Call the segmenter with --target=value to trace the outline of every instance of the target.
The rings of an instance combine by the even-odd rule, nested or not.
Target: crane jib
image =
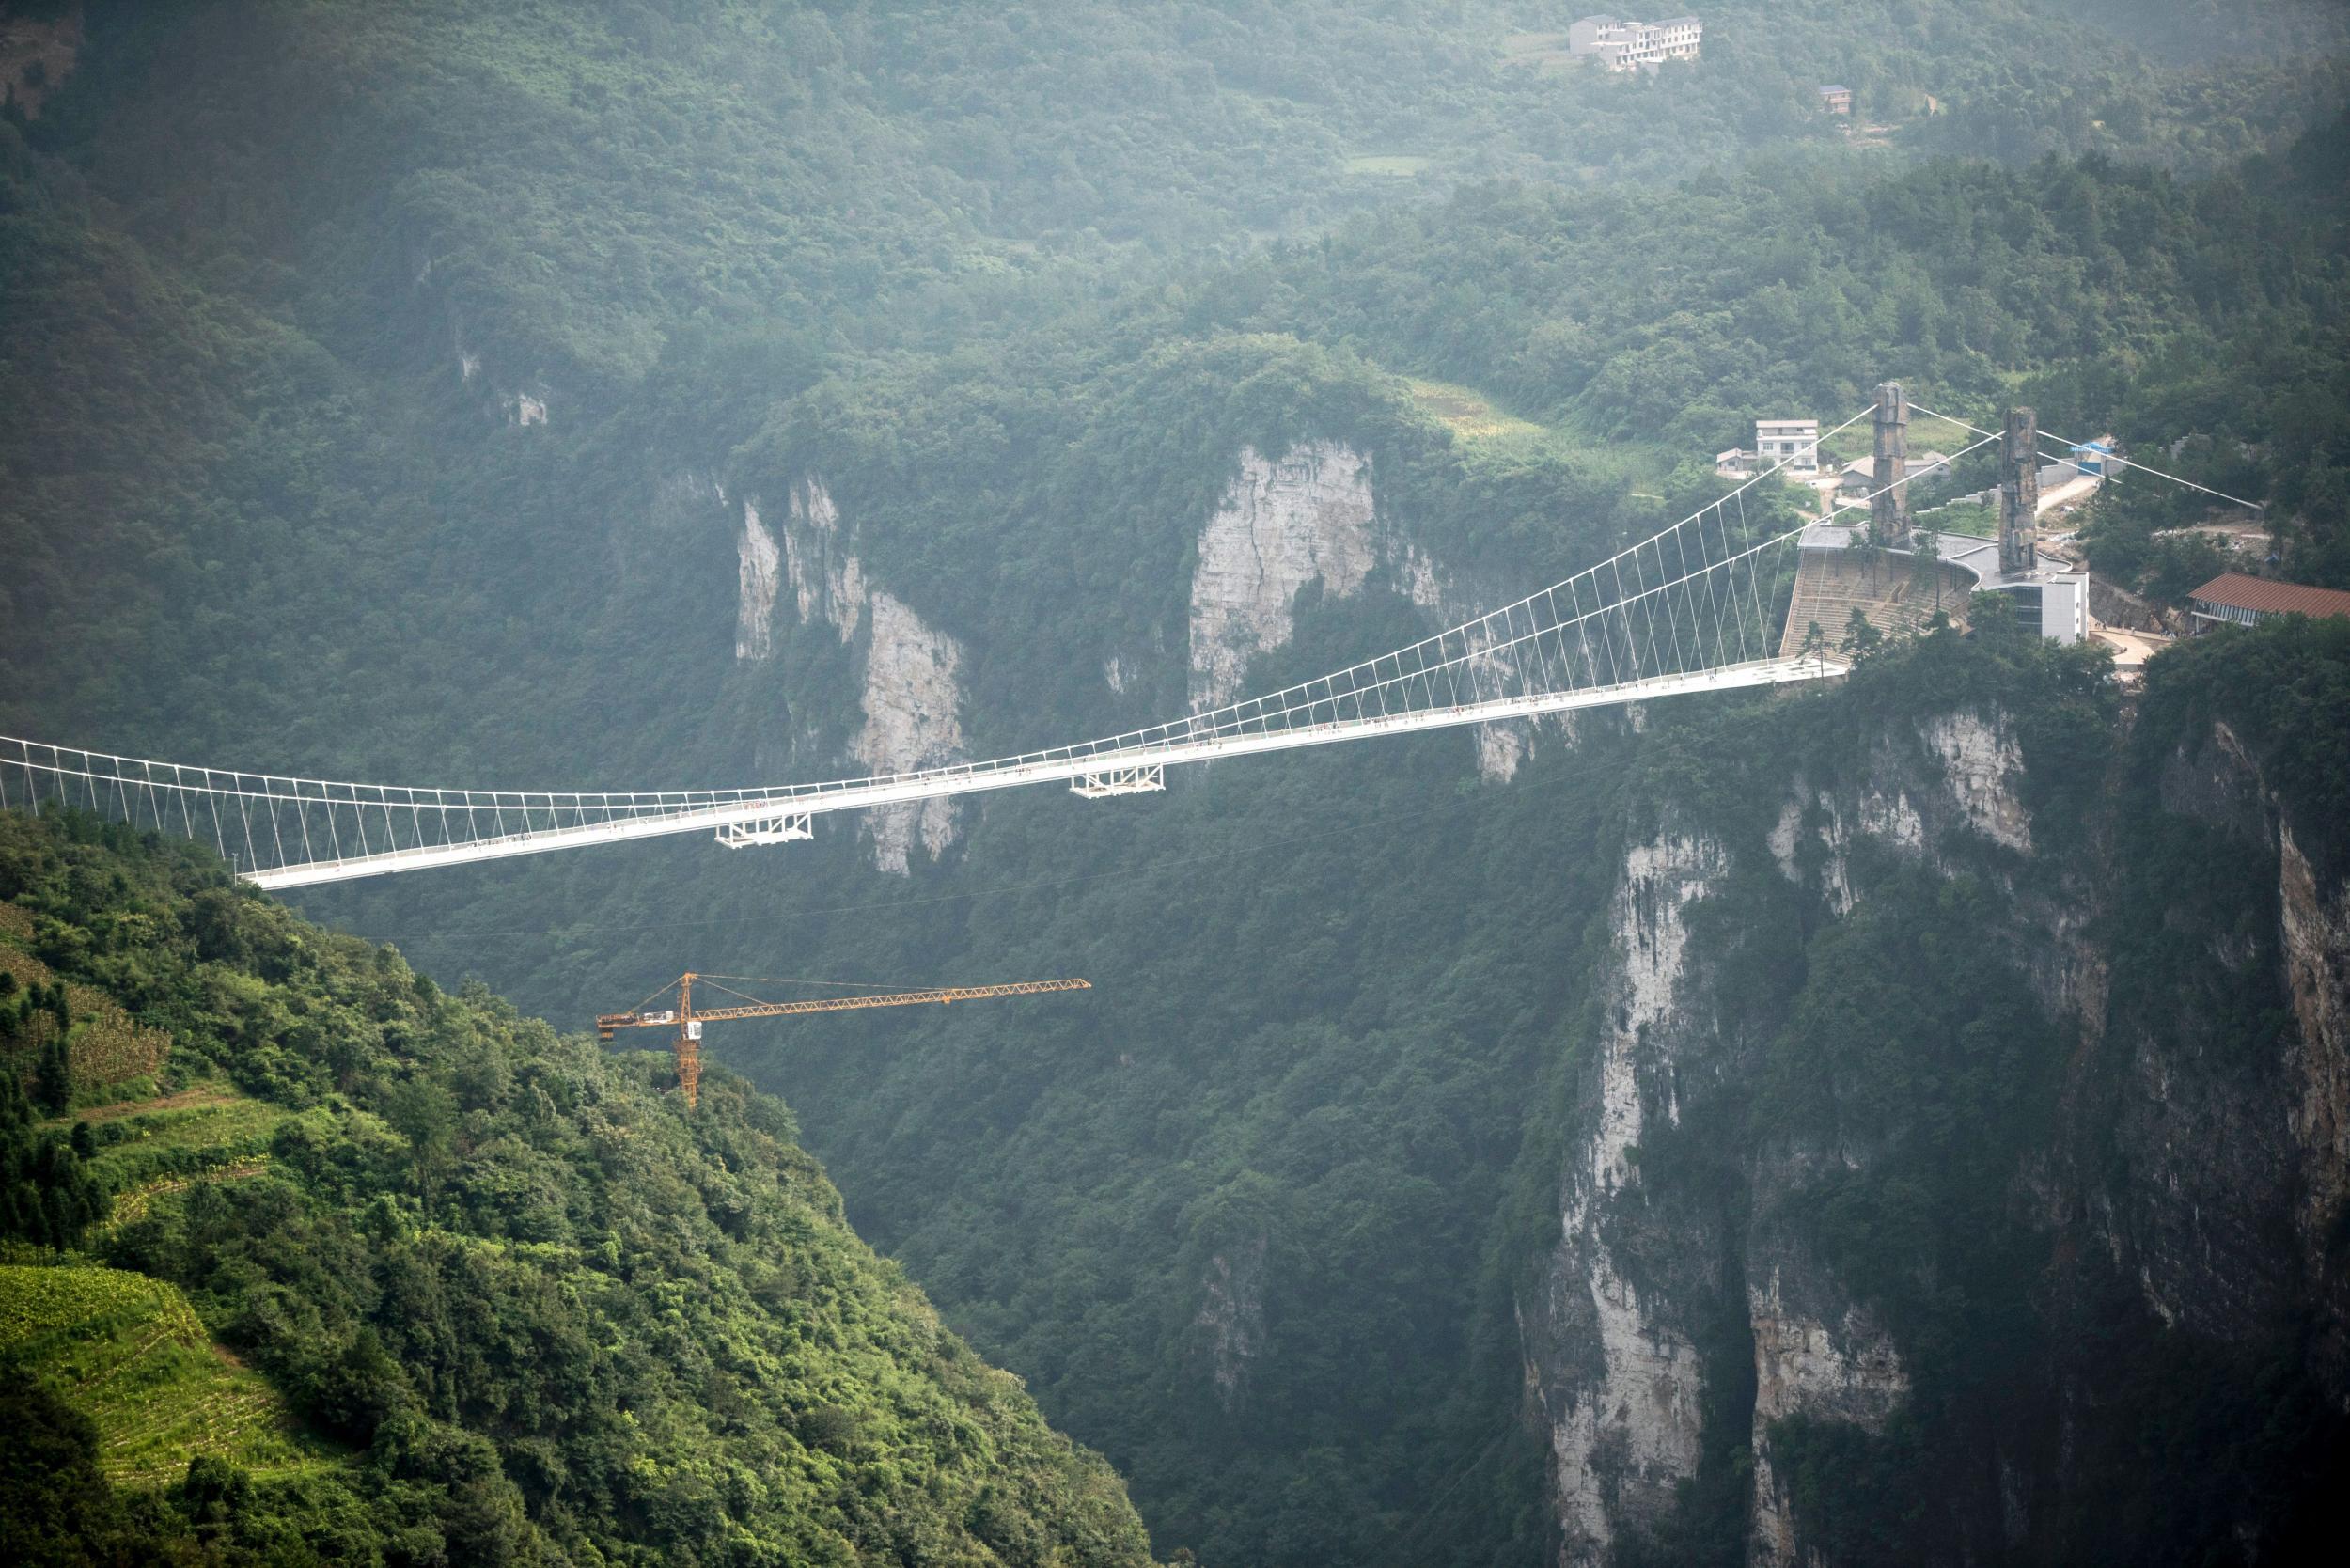
[[[632,1011],[597,1016],[596,1026],[600,1041],[609,1043],[619,1028],[674,1027],[680,1085],[689,1108],[697,1102],[702,1026],[710,1021],[803,1015],[956,1001],[1046,994],[1091,989],[1089,982],[1082,978],[965,987],[944,987],[919,991],[775,1003],[753,1001],[748,1005],[699,1010],[691,1005],[693,981],[703,977],[689,972],[677,982],[680,1005],[677,1009]]]

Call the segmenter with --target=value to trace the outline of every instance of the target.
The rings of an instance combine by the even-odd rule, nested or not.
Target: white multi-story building
[[[1642,67],[1653,69],[1668,59],[1696,59],[1700,55],[1702,26],[1695,16],[1683,16],[1653,24],[1594,15],[1573,23],[1568,31],[1569,53],[1573,55],[1586,55],[1601,60],[1611,71],[1628,71]]]
[[[1766,468],[1784,463],[1786,471],[1801,477],[1818,474],[1820,429],[1817,418],[1757,420],[1755,452],[1760,466]]]

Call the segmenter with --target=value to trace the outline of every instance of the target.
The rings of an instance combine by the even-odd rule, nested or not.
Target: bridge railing
[[[283,885],[295,868],[332,868],[336,876],[508,854],[532,842],[587,842],[784,813],[809,813],[1096,769],[1137,766],[1280,743],[1387,731],[1434,714],[1451,723],[1485,711],[1531,711],[1521,698],[1566,699],[1610,691],[1631,697],[1693,673],[1775,662],[1801,525],[1787,529],[1774,508],[1747,509],[1747,493],[1778,471],[1775,466],[1654,536],[1539,592],[1392,651],[1295,685],[1112,736],[1008,756],[853,779],[741,789],[602,792],[475,790],[327,780],[185,765],[0,737],[0,804],[38,809],[52,803],[75,805],[136,825],[209,841],[242,872]]]

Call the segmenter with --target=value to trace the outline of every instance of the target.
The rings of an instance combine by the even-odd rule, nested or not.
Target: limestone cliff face
[[[755,664],[777,657],[776,618],[787,593],[795,626],[825,634],[859,651],[858,708],[862,720],[848,740],[847,751],[864,775],[882,776],[937,765],[964,757],[962,648],[896,597],[868,585],[862,564],[846,541],[838,507],[823,483],[811,478],[793,483],[787,494],[779,531],[766,521],[757,498],[744,498],[738,549],[737,660]],[[904,874],[917,847],[933,859],[954,843],[959,821],[953,801],[934,800],[860,814],[880,870]]]
[[[775,655],[773,615],[780,584],[780,557],[776,539],[760,517],[756,501],[745,500],[743,510],[743,529],[738,544],[738,621],[735,651],[737,661],[767,661]]]
[[[1608,914],[1617,935],[1603,985],[1605,1017],[1582,1093],[1583,1132],[1562,1178],[1560,1235],[1540,1297],[1519,1309],[1528,1352],[1528,1380],[1550,1440],[1562,1563],[1603,1563],[1622,1529],[1654,1523],[1669,1511],[1677,1483],[1695,1473],[1700,1454],[1703,1374],[1692,1325],[1718,1281],[1683,1265],[1706,1254],[1712,1216],[1662,1211],[1641,1188],[1637,1160],[1643,1126],[1653,1120],[1678,1121],[1680,1074],[1715,1044],[1704,1023],[1676,1009],[1687,976],[1689,908],[1707,895],[1728,869],[1724,851],[1711,839],[1668,832],[1631,850]]]
[[[84,39],[84,19],[80,3],[56,8],[57,15],[40,17],[0,14],[0,106],[15,109],[28,121],[39,119],[46,98],[57,90],[73,71]]]
[[[869,598],[870,628],[862,706],[866,718],[851,742],[851,751],[872,776],[949,762],[965,752],[960,718],[962,653],[953,639],[925,624],[913,611],[889,594],[876,590]],[[871,811],[868,824],[878,866],[885,870],[906,873],[916,843],[932,859],[945,853],[956,839],[958,808],[952,800],[935,799],[910,806]]]
[[[2326,897],[2289,823],[2279,822],[2280,921],[2284,971],[2299,1034],[2288,1065],[2295,1101],[2287,1121],[2302,1179],[2303,1196],[2297,1218],[2302,1241],[2312,1269],[2323,1269],[2325,1249],[2350,1203],[2350,886],[2337,887]],[[2342,1318],[2345,1303],[2335,1302],[2335,1314]]]
[[[1789,1420],[1881,1434],[1913,1397],[1913,1366],[1875,1302],[1818,1252],[1810,1199],[1888,1157],[1876,1131],[1792,1132],[1747,1120],[1744,1105],[1778,1018],[1759,1019],[1721,978],[1735,952],[1702,913],[1750,865],[1795,883],[1829,922],[1852,918],[1890,867],[2006,886],[2014,929],[1970,934],[1975,950],[2036,1002],[2062,1043],[2046,1140],[2020,1159],[1999,1205],[2051,1260],[2028,1309],[2062,1377],[2011,1392],[2017,1429],[1983,1437],[1979,1470],[1933,1501],[1968,1544],[1951,1560],[2014,1560],[2045,1552],[2051,1517],[2090,1506],[2071,1470],[2100,1414],[2099,1368],[2065,1359],[2113,1332],[2112,1292],[2136,1293],[2151,1332],[2205,1336],[2217,1345],[2274,1344],[2279,1323],[2316,1321],[2311,1353],[2335,1386],[2350,1387],[2350,1276],[2339,1240],[2350,1210],[2350,888],[2304,845],[2334,828],[2295,823],[2239,738],[2217,723],[2170,757],[2158,784],[2162,810],[2201,824],[2222,847],[2212,862],[2241,880],[2155,907],[2128,906],[2100,852],[2036,822],[2023,791],[2024,750],[2010,718],[1989,707],[1891,723],[1866,750],[1867,763],[1829,781],[1789,776],[1774,825],[1748,843],[1668,823],[1623,852],[1559,1188],[1559,1229],[1517,1311],[1529,1407],[1549,1442],[1558,1563],[1605,1565],[1665,1540],[1679,1487],[1727,1449],[1749,1465],[1747,1562],[1826,1565],[1774,1442]],[[1736,1127],[1736,1198],[1671,1177],[1668,1129],[1692,1116],[1700,1128]],[[2119,921],[2161,925],[2166,966],[2194,971],[2176,996],[2112,984]]]
[[[1361,455],[1341,445],[1313,442],[1272,459],[1246,447],[1241,454],[1240,474],[1199,534],[1190,600],[1190,695],[1195,710],[1222,706],[1239,694],[1251,658],[1289,642],[1294,631],[1292,604],[1299,589],[1319,579],[1331,598],[1355,594],[1379,560],[1369,464]]]
[[[1864,839],[1946,870],[1945,836],[1960,832],[2025,853],[2032,847],[2029,814],[2018,792],[2023,765],[2020,744],[2004,715],[1963,711],[1926,719],[1900,745],[1888,735],[1857,786],[1840,792],[1794,780],[1767,844],[1781,871],[1793,881],[1805,880],[1798,864],[1812,839],[1821,852],[1818,874],[1827,905],[1839,917],[1850,913],[1856,898],[1850,861],[1856,841]]]
[[[1756,1390],[1741,1440],[1754,1463],[1748,1560],[1791,1565],[1803,1558],[1797,1520],[1770,1450],[1773,1423],[1799,1414],[1878,1430],[1909,1394],[1909,1377],[1896,1344],[1871,1309],[1810,1251],[1780,1200],[1825,1162],[1856,1169],[1872,1156],[1868,1147],[1758,1144],[1747,1158],[1749,1202],[1742,1213],[1713,1198],[1643,1183],[1639,1160],[1644,1133],[1736,1085],[1751,1069],[1756,1039],[1691,938],[1692,915],[1725,886],[1741,851],[1702,834],[1669,829],[1628,850],[1606,917],[1614,937],[1598,980],[1600,1014],[1560,1188],[1560,1231],[1538,1298],[1518,1309],[1528,1389],[1550,1443],[1559,1563],[1581,1566],[1614,1562],[1628,1538],[1649,1537],[1671,1513],[1681,1483],[1696,1479],[1705,1446],[1708,1383],[1742,1372],[1724,1361],[1719,1325],[1741,1324]],[[2023,759],[2011,726],[1995,712],[1936,715],[1886,741],[1864,777],[1826,789],[1794,778],[1775,829],[1755,848],[1795,882],[1812,876],[1828,910],[1844,916],[1862,895],[1853,862],[1860,843],[1939,867],[1951,834],[1974,835],[2013,850],[2030,846],[2030,816],[2016,792]]]
[[[1259,1232],[1211,1256],[1201,1285],[1201,1305],[1192,1324],[1206,1360],[1208,1374],[1218,1403],[1229,1415],[1240,1412],[1246,1400],[1252,1364],[1265,1350],[1266,1331],[1263,1297],[1269,1238]]]
[[[1200,531],[1190,594],[1188,691],[1194,711],[1216,708],[1242,695],[1250,661],[1288,643],[1294,634],[1294,601],[1300,589],[1318,582],[1324,596],[1339,600],[1357,594],[1377,574],[1386,573],[1418,604],[1446,625],[1463,623],[1481,612],[1426,555],[1394,538],[1378,515],[1369,460],[1345,445],[1318,441],[1293,447],[1276,459],[1244,447],[1237,477]],[[1525,757],[1532,729],[1521,722],[1480,727],[1476,737],[1480,770],[1488,778],[1508,779]],[[1479,672],[1496,696],[1509,688],[1515,672],[1505,663]],[[1124,672],[1115,660],[1104,674],[1114,690],[1123,690]]]
[[[2337,1240],[2350,1188],[2350,886],[2324,885],[2301,844],[2327,825],[2293,823],[2248,750],[2228,725],[2218,723],[2170,758],[2160,784],[2164,808],[2209,827],[2248,876],[2271,879],[2273,920],[2229,919],[2217,902],[2137,912],[2195,943],[2219,994],[2237,1005],[2122,1011],[2110,1045],[2127,1067],[2118,1106],[2120,1174],[2097,1188],[2093,1236],[2139,1284],[2148,1306],[2166,1321],[2222,1336],[2237,1334],[2314,1291],[2341,1356],[2350,1307]],[[2240,1015],[2264,1004],[2291,1017],[2275,1055],[2246,1058]],[[2279,1216],[2289,1216],[2297,1256],[2272,1245]]]
[[[1907,1374],[1892,1340],[1865,1305],[1849,1299],[1827,1272],[1783,1226],[1764,1223],[1749,1237],[1747,1257],[1747,1310],[1753,1343],[1755,1395],[1749,1439],[1755,1475],[1748,1560],[1756,1564],[1793,1565],[1801,1560],[1792,1497],[1773,1463],[1771,1434],[1775,1422],[1798,1415],[1849,1422],[1877,1432],[1910,1391]],[[1760,1171],[1765,1188],[1785,1191],[1793,1185],[1793,1171]]]

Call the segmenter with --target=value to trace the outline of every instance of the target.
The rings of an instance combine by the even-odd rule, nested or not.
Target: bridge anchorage
[[[734,849],[808,840],[818,815],[1058,781],[1088,800],[1161,792],[1170,765],[1692,695],[1836,679],[1846,668],[1792,612],[1827,601],[1803,586],[1827,557],[1810,522],[1784,528],[1784,512],[1747,504],[1747,493],[1786,466],[1782,461],[1658,534],[1537,593],[1408,646],[1302,683],[1123,734],[1009,756],[869,777],[748,789],[578,792],[478,790],[334,781],[164,762],[0,736],[0,807],[34,810],[70,806],[211,844],[246,880],[272,890],[697,831]],[[1905,440],[1911,403],[1889,383],[1872,404],[1824,436],[1876,416],[1876,492],[1858,500],[1880,528],[1902,529],[1905,487],[1926,472],[1907,465]],[[2013,474],[2017,446],[2041,439],[2026,414],[2013,432],[1976,431],[1981,439],[1933,468],[2004,439]],[[2021,497],[2003,508],[2016,534]]]

